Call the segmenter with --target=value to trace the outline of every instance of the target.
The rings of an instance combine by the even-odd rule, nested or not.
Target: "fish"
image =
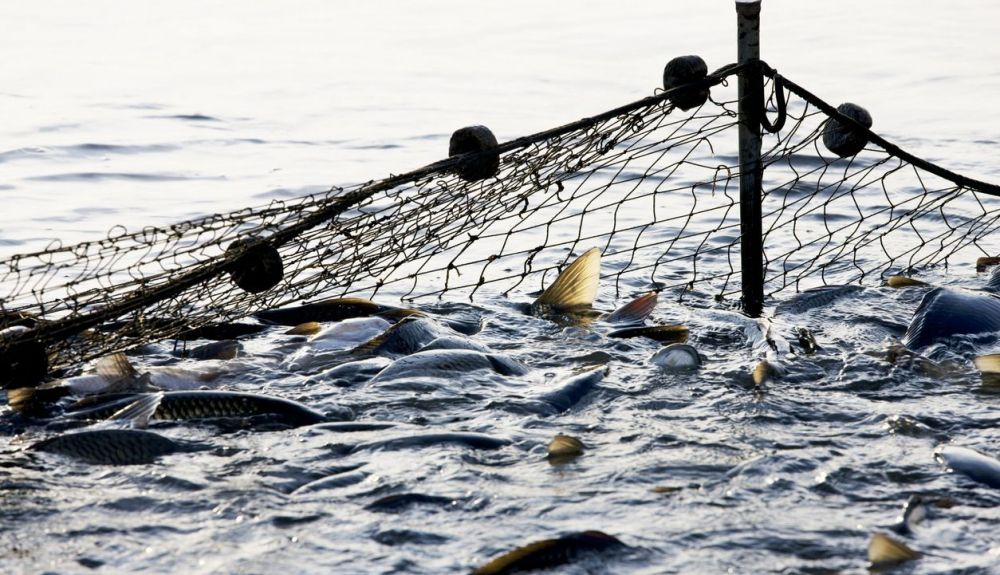
[[[8,391],[8,402],[12,409],[27,413],[34,413],[66,396],[80,396],[126,394],[150,391],[198,389],[210,384],[227,371],[215,366],[195,370],[176,366],[156,366],[141,374],[132,364],[124,354],[119,352],[102,358],[95,364],[93,373],[53,381],[34,388],[21,388]]]
[[[396,320],[420,314],[415,310],[384,305],[362,298],[335,298],[299,306],[266,310],[255,313],[255,318],[266,323],[292,327],[309,322],[338,322],[353,318],[377,316],[386,319]]]
[[[601,253],[598,248],[591,248],[562,270],[555,280],[532,304],[532,310],[538,313],[548,311],[572,311],[583,308],[590,308],[595,300],[598,288],[600,272]]]
[[[453,378],[458,374],[481,370],[488,370],[504,376],[518,376],[527,374],[529,370],[527,366],[508,356],[496,354],[487,354],[477,351],[445,349],[441,350],[420,351],[396,360],[377,374],[370,383],[403,378],[420,377],[436,377],[446,379]]]
[[[800,346],[805,354],[810,355],[814,354],[821,349],[816,340],[815,336],[808,328],[802,327],[797,327],[794,331]]]
[[[931,513],[931,508],[942,509],[947,509],[952,507],[956,504],[953,499],[945,497],[928,497],[920,495],[912,495],[907,501],[898,522],[891,528],[896,532],[902,535],[910,535],[914,533],[915,527],[926,519]]]
[[[395,358],[415,353],[433,341],[443,336],[454,335],[450,329],[442,327],[432,320],[425,317],[407,317],[394,324],[382,333],[365,342],[351,350],[351,354],[357,356],[367,356],[374,355]]]
[[[574,561],[587,554],[626,548],[625,544],[617,538],[600,531],[590,530],[568,534],[556,538],[537,541],[504,553],[472,571],[472,575],[501,575],[554,568]]]
[[[581,401],[598,383],[602,381],[609,370],[607,366],[601,366],[573,376],[561,382],[558,388],[543,394],[536,399],[549,410],[560,412],[567,411]]]
[[[1000,263],[1000,257],[989,256],[978,257],[976,261],[976,272],[979,273],[985,272],[990,266],[998,266]],[[997,273],[997,269],[993,269],[993,274]]]
[[[1000,331],[1000,297],[989,293],[947,288],[935,288],[924,295],[901,341],[906,348],[918,351],[936,342],[957,335],[975,335]]]
[[[370,450],[389,450],[415,448],[444,445],[456,445],[481,450],[495,450],[509,445],[511,440],[481,433],[463,432],[432,432],[391,437],[358,444],[348,448],[348,453]]]
[[[886,285],[893,288],[916,287],[926,287],[931,284],[906,276],[894,275],[886,279]]]
[[[492,353],[489,347],[469,339],[463,337],[451,336],[442,336],[435,339],[426,345],[420,348],[419,352],[448,349],[449,350],[464,350],[475,351],[483,353]]]
[[[800,314],[818,308],[825,307],[842,298],[859,292],[865,288],[857,285],[831,285],[807,289],[797,294],[788,300],[778,303],[775,309],[775,315]]]
[[[132,365],[124,353],[118,352],[102,358],[94,365],[94,373],[49,382],[36,387],[17,388],[8,391],[8,403],[12,409],[22,412],[34,412],[68,395],[87,395],[96,394],[146,391],[153,389],[150,374],[140,374]]]
[[[944,464],[953,471],[960,473],[977,482],[996,489],[1000,489],[1000,460],[984,454],[972,449],[958,446],[945,446],[935,451],[935,456],[938,461]]]
[[[79,420],[127,420],[143,427],[148,420],[177,420],[231,418],[259,418],[269,423],[295,427],[332,421],[336,419],[294,401],[266,395],[229,391],[178,391],[150,393],[118,399],[83,409],[67,412],[67,418]],[[339,419],[352,419],[353,415],[342,415]]]
[[[687,341],[689,334],[689,328],[684,325],[673,324],[675,325],[665,325],[633,327],[619,329],[609,332],[607,336],[613,338],[625,338],[644,337],[668,344],[673,343],[683,343]]]
[[[363,318],[351,318],[324,327],[317,323],[319,330],[306,340],[304,346],[299,342],[288,344],[277,350],[277,354],[284,356],[280,363],[282,368],[293,371],[314,371],[324,369],[331,365],[339,364],[352,359],[351,350],[377,337],[393,325],[387,321],[377,317],[365,317]]]
[[[205,448],[186,443],[180,443],[152,432],[138,430],[118,429],[100,429],[69,433],[49,438],[33,444],[26,449],[30,451],[39,451],[61,455],[92,464],[107,465],[131,465],[151,463],[161,456],[184,451],[193,451]]]
[[[701,357],[697,350],[693,346],[681,343],[674,343],[664,347],[656,352],[650,359],[650,362],[666,369],[689,369],[696,368],[701,365]]]
[[[311,347],[320,350],[333,350],[348,349],[363,343],[380,334],[392,326],[390,322],[380,317],[366,317],[362,318],[350,318],[336,323],[320,330],[308,340]]]
[[[364,506],[365,510],[377,512],[398,513],[417,505],[428,505],[436,507],[450,508],[455,506],[459,503],[455,498],[430,495],[418,493],[399,493],[382,497]]]
[[[315,379],[328,382],[338,386],[349,386],[366,382],[391,364],[392,360],[382,357],[371,357],[363,359],[341,363],[316,374]]]
[[[346,487],[360,483],[369,477],[369,473],[360,470],[355,468],[346,470],[303,484],[292,491],[290,495],[297,496],[324,490]]]
[[[203,360],[228,360],[236,358],[243,346],[236,340],[232,339],[225,339],[198,346],[189,350],[184,350],[174,354],[180,357]]]
[[[1000,291],[1000,266],[997,266],[991,272],[986,284],[983,289],[993,292]],[[996,265],[997,258],[993,258],[994,265]],[[979,264],[977,261],[977,271],[979,271]]]

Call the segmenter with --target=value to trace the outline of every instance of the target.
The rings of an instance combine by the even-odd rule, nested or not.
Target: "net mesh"
[[[45,344],[56,369],[152,341],[171,338],[203,325],[240,319],[254,312],[299,301],[348,295],[411,299],[532,292],[543,287],[575,255],[596,245],[604,254],[604,275],[618,293],[656,290],[682,298],[737,302],[740,294],[739,160],[736,154],[738,123],[736,89],[728,80],[742,69],[733,65],[711,75],[703,84],[714,86],[708,103],[686,112],[670,103],[674,89],[572,124],[500,145],[497,175],[478,181],[465,181],[457,169],[470,157],[449,159],[403,175],[262,206],[131,232],[116,227],[103,239],[13,256],[0,261],[0,328],[29,320],[32,329],[0,342],[0,347],[31,338]],[[996,188],[949,174],[890,145],[871,143],[858,155],[842,160],[823,148],[822,135],[833,108],[765,67],[770,74],[765,86],[770,116],[783,109],[784,127],[763,137],[763,210],[764,292],[769,297],[818,285],[879,282],[886,275],[945,263],[962,251],[988,256],[999,251],[989,240],[1000,215]],[[228,273],[239,250],[226,252],[233,242],[250,238],[267,241],[281,255],[284,275],[276,286],[256,295],[236,287]],[[114,323],[115,330],[88,329]]]

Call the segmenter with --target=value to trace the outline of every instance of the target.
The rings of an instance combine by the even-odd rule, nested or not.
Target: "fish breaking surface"
[[[970,572],[988,572],[1000,559],[995,529],[1000,492],[995,382],[997,342],[989,314],[973,315],[979,304],[994,305],[988,276],[891,283],[883,288],[824,288],[784,301],[758,322],[693,295],[682,304],[657,297],[641,285],[620,302],[598,287],[600,252],[591,249],[538,296],[406,308],[360,300],[336,300],[259,314],[263,331],[217,344],[190,341],[181,352],[169,341],[128,356],[117,354],[35,390],[11,390],[0,424],[7,439],[0,475],[4,495],[4,559],[67,571],[105,563],[125,572],[159,564],[149,552],[194,572],[266,571],[280,563],[293,572],[511,572],[576,565],[587,572],[684,573],[742,572],[745,558],[760,552],[760,540],[782,543],[766,551],[774,570],[831,572],[908,565],[933,571],[962,566]],[[948,322],[935,318],[943,303]],[[296,559],[307,548],[309,562]]]

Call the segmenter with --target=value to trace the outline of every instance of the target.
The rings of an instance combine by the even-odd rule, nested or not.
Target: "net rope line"
[[[498,145],[500,167],[495,177],[469,182],[459,176],[458,167],[485,154],[452,157],[408,173],[296,199],[131,232],[114,227],[104,239],[67,246],[55,242],[46,249],[0,260],[0,327],[40,317],[31,329],[0,341],[0,351],[21,341],[43,341],[56,369],[149,342],[172,338],[204,325],[241,319],[259,310],[322,297],[387,294],[407,300],[464,293],[471,297],[484,290],[502,295],[530,292],[543,286],[577,253],[597,245],[605,255],[604,278],[611,279],[616,294],[656,290],[710,305],[740,296],[739,163],[735,155],[738,102],[726,79],[744,70],[731,64],[698,83],[665,91],[604,113]],[[765,291],[769,296],[829,283],[862,283],[941,264],[969,249],[988,256],[1000,252],[989,240],[1000,220],[1000,188],[959,175],[911,155],[838,113],[836,109],[760,62],[768,86],[763,136]],[[227,254],[226,247],[246,237],[260,238],[279,249],[285,275],[275,288],[254,295],[232,284],[228,271],[239,251]],[[840,159],[821,147],[824,129],[831,117],[867,135],[869,146],[856,156]],[[714,87],[708,102],[688,112],[674,108],[670,95],[692,87]],[[113,322],[118,330],[89,330]]]

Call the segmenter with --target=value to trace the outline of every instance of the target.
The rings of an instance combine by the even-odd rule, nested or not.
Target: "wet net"
[[[737,156],[738,104],[733,77],[745,69],[731,65],[694,84],[674,88],[605,113],[480,152],[456,156],[408,173],[287,201],[131,232],[116,227],[103,239],[13,256],[0,261],[0,328],[10,328],[0,340],[0,354],[22,350],[28,342],[44,346],[51,368],[58,369],[148,342],[183,336],[204,325],[237,320],[260,310],[293,303],[347,295],[415,300],[442,297],[476,298],[532,293],[552,281],[560,268],[582,251],[596,246],[604,253],[604,282],[622,296],[652,290],[709,305],[737,304],[740,296],[740,163]],[[988,242],[1000,216],[997,187],[963,178],[911,156],[863,128],[870,143],[859,153],[843,159],[823,148],[823,131],[837,111],[765,66],[767,128],[763,141],[763,236],[756,241],[765,258],[764,293],[769,297],[818,285],[880,282],[885,275],[943,264],[962,251],[991,256],[999,250]],[[686,111],[675,105],[678,95],[711,87],[709,101]]]

